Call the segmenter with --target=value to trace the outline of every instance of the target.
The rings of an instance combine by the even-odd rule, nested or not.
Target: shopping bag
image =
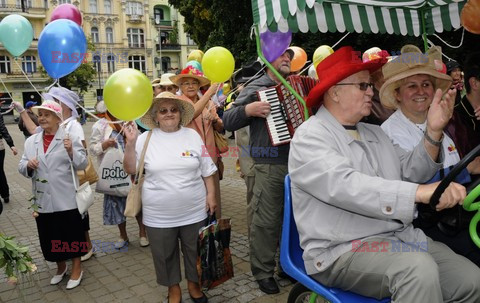
[[[234,276],[232,259],[229,247],[231,232],[231,218],[224,218],[216,220],[214,215],[209,218],[209,224],[201,229],[200,228],[197,247],[198,251],[197,264],[197,269],[199,276],[200,285],[204,291],[216,287]]]
[[[99,180],[98,176],[93,164],[93,161],[90,155],[87,156],[88,160],[88,164],[87,167],[83,170],[78,170],[77,173],[79,180],[79,184],[81,185],[85,183],[85,182],[89,182],[89,184],[93,184]]]
[[[98,172],[99,176],[96,187],[96,192],[114,196],[125,197],[128,195],[131,187],[131,177],[123,170],[123,158],[124,154],[119,148],[109,148],[105,154],[99,166]]]

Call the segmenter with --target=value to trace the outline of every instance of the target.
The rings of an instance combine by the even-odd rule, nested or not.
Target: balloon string
[[[16,101],[13,98],[13,97],[9,91],[8,90],[6,86],[1,77],[0,76],[0,81],[2,84],[5,90],[10,97],[10,99],[13,101],[11,102]],[[10,109],[0,114],[5,115],[11,112],[14,108],[12,106]]]
[[[311,61],[306,61],[308,62],[304,63],[309,65],[306,65],[308,66],[296,74],[300,75],[310,68],[311,64],[309,64],[308,63]]]
[[[115,141],[117,141],[118,136],[123,132],[125,127],[126,123],[123,123],[123,124],[120,130],[114,138]],[[123,120],[122,122],[124,122]]]
[[[51,88],[57,84],[58,84],[59,80],[58,78],[53,80],[55,81],[49,86],[45,88],[45,91],[48,92]],[[59,84],[58,86],[60,86]]]
[[[243,84],[244,87],[248,85],[251,82],[256,79],[256,76],[260,74],[264,70],[266,66],[264,64],[261,69],[253,76]],[[237,84],[237,87],[236,87],[230,91],[230,94],[232,94],[238,91],[239,90],[239,86]],[[236,73],[240,72],[243,68],[240,68]]]
[[[37,93],[40,97],[41,95],[40,93],[30,80],[29,77],[28,77],[23,69],[19,64],[17,60],[19,58],[15,57],[14,60],[18,68],[20,69],[27,80]]]

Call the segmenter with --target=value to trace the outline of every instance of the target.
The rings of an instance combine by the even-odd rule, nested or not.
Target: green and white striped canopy
[[[429,34],[460,28],[460,12],[467,0],[349,0],[333,1],[311,0],[252,0],[254,22],[259,25],[261,33],[268,30],[274,31],[311,32],[333,32],[382,33],[419,36],[424,33]]]

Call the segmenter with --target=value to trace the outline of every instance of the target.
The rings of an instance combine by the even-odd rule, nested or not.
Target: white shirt
[[[426,121],[422,124],[416,124],[407,118],[399,108],[381,125],[381,127],[385,133],[389,136],[393,143],[398,145],[406,151],[412,151],[417,144],[421,141],[424,136],[424,132],[426,128]],[[443,167],[444,168],[454,165],[460,161],[460,158],[458,152],[452,139],[444,132],[443,135],[444,135],[442,143],[443,157],[444,158]]]
[[[183,127],[178,131],[171,133],[164,132],[158,128],[154,128],[147,149],[145,157],[145,179],[142,190],[142,199],[143,221],[146,226],[158,228],[165,228],[182,226],[198,222],[207,217],[206,206],[206,188],[202,177],[207,177],[213,175],[217,169],[210,156],[202,151],[204,144],[201,138],[195,130]],[[148,132],[144,132],[137,140],[136,149],[137,169]]]

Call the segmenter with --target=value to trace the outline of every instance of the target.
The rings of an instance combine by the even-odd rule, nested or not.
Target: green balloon
[[[25,17],[16,14],[12,14],[4,18],[0,23],[0,42],[2,42],[6,50],[15,57],[17,57],[24,53],[29,47],[33,39],[33,29],[31,24]]]

